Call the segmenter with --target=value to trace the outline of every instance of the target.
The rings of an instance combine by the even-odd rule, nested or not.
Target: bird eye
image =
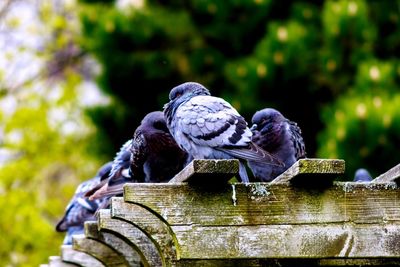
[[[172,96],[171,100],[173,100],[181,96],[183,94],[179,92],[178,92],[176,93]]]

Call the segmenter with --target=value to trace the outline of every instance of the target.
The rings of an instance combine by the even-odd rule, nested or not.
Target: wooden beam
[[[102,231],[106,231],[114,234],[123,237],[130,246],[130,249],[138,253],[141,258],[141,261],[144,267],[158,266],[162,266],[162,260],[156,247],[147,235],[132,224],[120,219],[116,218],[111,218],[110,211],[108,210],[100,210],[98,218],[99,224],[99,229]],[[128,254],[134,252],[125,252]]]
[[[371,181],[373,183],[380,183],[399,182],[400,174],[400,164],[397,165],[390,169],[386,172],[380,175]]]
[[[198,189],[186,184],[130,184],[125,187],[125,201],[136,203],[145,207],[162,217],[171,225],[189,225],[193,224],[208,225],[248,225],[281,224],[337,223],[351,221],[355,223],[380,223],[400,220],[400,206],[393,203],[400,203],[400,189],[395,185],[363,183],[335,182],[331,187],[322,189],[293,187],[282,184],[256,183],[227,185],[218,192],[211,192]]]
[[[222,259],[229,258],[233,259],[276,258],[312,258],[316,259],[327,258],[384,258],[400,258],[400,224],[370,225],[360,225],[349,223],[339,224],[280,225],[238,226],[227,226],[211,227],[194,225],[190,226],[172,226],[180,245],[181,251],[181,259]]]
[[[170,180],[169,183],[179,183],[186,182],[199,184],[203,184],[211,182],[219,184],[221,183],[225,183],[234,176],[238,174],[239,168],[239,160],[205,160],[195,159],[186,166],[182,171],[175,175],[175,177]]]
[[[193,267],[201,267],[205,266],[212,267],[266,267],[264,266],[273,267],[306,267],[329,266],[335,267],[344,266],[400,266],[400,261],[395,258],[382,258],[378,259],[374,258],[364,259],[336,259],[338,258],[328,259],[290,258],[281,259],[281,258],[273,259],[275,258],[270,258],[266,259],[213,259],[203,260],[199,259],[193,260],[182,259],[176,263],[176,267],[184,267],[188,266]]]
[[[177,247],[177,243],[172,231],[166,221],[162,220],[160,216],[139,205],[134,205],[124,202],[123,198],[114,198],[111,199],[111,214],[112,218],[118,218],[129,222],[147,235],[156,247],[162,261],[162,266],[169,266],[171,262],[179,258],[179,247]]]
[[[85,224],[85,233],[86,237],[93,239],[102,243],[112,248],[120,255],[120,259],[117,261],[125,261],[127,266],[132,267],[136,267],[140,266],[140,257],[138,253],[134,250],[132,248],[126,241],[115,235],[111,233],[104,232],[98,231],[98,223],[94,221],[86,221]]]
[[[296,162],[283,173],[270,182],[273,184],[290,184],[288,183],[305,185],[312,186],[323,184],[330,184],[339,175],[344,173],[345,169],[345,161],[340,159],[323,159],[310,158],[306,159],[301,159]]]
[[[89,238],[87,238],[83,235],[73,235],[73,249],[84,252],[92,256],[97,259],[101,262],[106,266],[121,267],[126,265],[126,261],[122,260],[119,254],[115,250],[108,246],[96,240]]]
[[[74,264],[80,266],[81,266],[105,267],[104,266],[100,261],[88,254],[80,251],[74,250],[71,245],[63,245],[61,248],[61,259],[65,262],[73,263]]]
[[[76,266],[76,265],[65,262],[62,261],[60,256],[50,256],[49,258],[49,262],[48,266],[51,267],[71,267]]]

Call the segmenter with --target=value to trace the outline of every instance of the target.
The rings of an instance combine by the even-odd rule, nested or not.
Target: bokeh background
[[[123,143],[130,138],[144,115],[150,111],[161,110],[171,88],[184,81],[197,81],[208,87],[213,95],[225,98],[249,121],[256,110],[266,107],[275,107],[301,127],[309,157],[337,158],[346,159],[346,174],[341,180],[351,180],[357,167],[366,167],[374,177],[400,162],[397,152],[400,141],[400,1],[361,0],[317,1],[234,0],[228,1],[196,0],[188,1],[119,0],[0,0],[0,266],[36,266],[47,261],[49,255],[58,255],[63,236],[53,230],[78,183],[92,177],[103,163],[112,159]]]

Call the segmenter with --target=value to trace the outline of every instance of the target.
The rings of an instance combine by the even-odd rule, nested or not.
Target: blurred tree
[[[267,106],[275,107],[292,120],[297,121],[303,131],[309,156],[332,156],[347,159],[348,177],[353,177],[352,171],[360,165],[371,169],[372,174],[390,168],[397,159],[377,161],[374,165],[365,153],[353,153],[367,148],[373,152],[377,143],[363,137],[351,146],[337,135],[337,129],[344,129],[347,137],[373,133],[361,132],[353,127],[359,120],[356,113],[350,115],[363,100],[366,105],[378,97],[382,102],[395,100],[388,95],[397,96],[399,80],[396,63],[400,42],[399,19],[399,1],[366,1],[362,0],[314,1],[292,1],[288,2],[265,0],[214,1],[208,0],[178,1],[137,0],[95,1],[81,0],[82,12],[81,19],[83,28],[82,47],[94,55],[103,68],[98,79],[101,89],[117,100],[113,105],[90,110],[89,114],[102,131],[102,137],[113,142],[112,152],[116,150],[132,132],[145,113],[156,109],[161,110],[170,89],[181,82],[192,80],[203,83],[211,90],[212,94],[226,98],[249,120],[255,111]],[[396,140],[382,128],[381,136],[387,134],[385,146],[380,148],[387,158],[393,155],[386,147],[395,144]],[[371,80],[371,64],[375,60],[381,78],[379,84]],[[380,123],[382,117],[369,115],[363,120],[372,126]],[[343,124],[334,116],[336,109],[341,109],[348,121]],[[395,111],[382,108],[376,113]],[[394,121],[397,114],[386,114]],[[334,142],[336,150],[329,149]],[[374,96],[369,97],[370,91],[374,91]],[[376,75],[373,67],[372,76]]]
[[[2,201],[0,201],[0,266],[36,266],[47,261],[50,255],[59,255],[63,236],[54,230],[57,220],[61,218],[66,205],[80,182],[93,176],[102,162],[88,153],[88,141],[95,131],[91,122],[83,117],[83,109],[89,99],[81,99],[83,93],[88,94],[88,89],[82,86],[85,77],[91,73],[87,71],[89,62],[79,48],[75,45],[78,34],[79,24],[73,12],[75,6],[73,2],[49,1],[40,1],[41,5],[37,5],[37,1],[26,0],[0,2],[0,122],[0,193]]]

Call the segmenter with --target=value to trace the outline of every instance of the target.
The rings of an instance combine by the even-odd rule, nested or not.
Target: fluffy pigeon
[[[253,133],[252,141],[265,150],[272,154],[285,164],[285,166],[267,165],[256,162],[249,162],[249,166],[253,173],[256,181],[260,181],[267,182],[272,180],[282,173],[297,161],[298,159],[306,157],[305,145],[302,136],[301,130],[296,123],[287,119],[278,111],[272,108],[266,108],[256,112],[252,118],[253,125],[251,129]]]
[[[266,164],[281,165],[283,164],[251,141],[252,133],[248,127],[244,118],[227,102],[221,98],[211,96],[209,90],[199,83],[193,82],[187,82],[174,87],[170,92],[169,97],[170,101],[164,107],[164,114],[171,133],[178,144],[184,150],[192,157],[196,159],[239,159],[240,163],[239,170],[240,179],[245,183],[249,183],[245,162],[248,161],[254,161]]]
[[[163,112],[159,111],[149,113],[145,116],[140,125],[136,130],[133,138],[131,151],[132,153],[130,170],[131,170],[133,176],[141,182],[153,183],[156,182],[167,182],[181,170],[188,162],[188,154],[179,147],[172,136],[167,126]]]
[[[372,181],[372,178],[370,174],[367,170],[363,168],[360,168],[356,170],[353,181],[356,182],[368,182]]]
[[[87,221],[95,220],[94,215],[98,208],[104,206],[108,205],[108,199],[106,198],[91,201],[85,198],[84,195],[87,191],[93,188],[103,180],[108,177],[111,170],[112,162],[108,162],[101,167],[95,177],[80,184],[77,188],[73,197],[70,201],[66,209],[65,213],[63,217],[56,226],[56,231],[61,232],[67,232],[66,236],[63,243],[68,245],[72,243],[72,235],[77,234],[82,234],[84,231],[84,222]]]
[[[141,122],[140,126],[136,129],[132,140],[125,143],[116,157],[107,184],[93,194],[90,199],[107,196],[114,196],[123,193],[123,185],[127,182],[143,182],[150,183],[167,182],[185,166],[188,160],[188,154],[179,148],[168,129],[165,121],[163,112],[159,111],[154,111],[146,115]]]

